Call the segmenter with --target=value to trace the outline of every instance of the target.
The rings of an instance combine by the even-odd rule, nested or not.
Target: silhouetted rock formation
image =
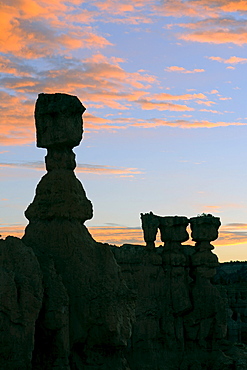
[[[43,274],[44,296],[43,305],[36,326],[36,338],[32,361],[32,369],[86,369],[90,368],[105,369],[113,368],[126,369],[121,352],[130,336],[133,307],[133,296],[121,278],[119,268],[108,246],[95,242],[83,223],[92,217],[92,203],[87,199],[84,189],[74,173],[75,161],[72,148],[80,142],[82,135],[82,114],[85,109],[76,97],[63,94],[41,94],[37,101],[35,113],[37,132],[37,145],[48,148],[46,159],[47,174],[43,177],[37,187],[34,200],[25,213],[29,221],[23,240],[26,245],[32,247],[39,261]]]
[[[193,218],[189,220],[185,217],[158,217],[151,212],[147,214],[141,214],[142,226],[147,247],[126,245],[119,248],[113,246],[113,252],[121,268],[125,279],[129,287],[137,291],[136,316],[131,341],[126,354],[131,369],[161,370],[172,369],[231,369],[235,361],[222,352],[222,341],[226,335],[227,327],[225,303],[217,288],[211,284],[210,279],[215,275],[218,264],[218,258],[210,251],[214,248],[209,242],[217,238],[220,224],[219,219],[212,216],[205,216]],[[192,236],[196,243],[196,247],[181,245],[189,238],[186,228],[190,221],[192,231]],[[159,228],[164,247],[152,248]]]
[[[85,109],[77,97],[64,94],[40,94],[36,104],[35,113],[38,147],[47,148],[46,165],[47,172],[37,186],[35,198],[24,213],[29,221],[22,240],[10,237],[0,241],[0,369],[7,370],[199,370],[243,370],[247,368],[247,356],[244,344],[233,345],[231,341],[244,339],[246,334],[246,285],[239,288],[239,275],[242,283],[246,284],[246,271],[230,274],[224,269],[214,277],[219,259],[212,252],[213,247],[210,242],[218,238],[219,219],[209,215],[189,219],[185,217],[157,216],[152,213],[140,214],[146,246],[134,245],[112,246],[95,242],[83,223],[93,216],[92,203],[87,198],[82,185],[73,172],[76,165],[73,147],[80,144],[82,136],[82,115]],[[190,222],[195,246],[181,244],[189,239],[187,227]],[[155,249],[155,239],[159,229],[163,245]],[[215,286],[210,282],[213,277]],[[227,309],[228,313],[228,332],[227,327]]]

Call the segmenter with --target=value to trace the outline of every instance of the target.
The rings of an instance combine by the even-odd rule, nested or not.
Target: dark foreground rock
[[[218,264],[217,257],[212,251],[214,247],[210,242],[217,238],[220,220],[210,215],[189,219],[185,217],[157,216],[152,213],[141,215],[146,246],[125,245],[120,248],[96,242],[83,223],[93,217],[93,208],[82,185],[73,172],[76,165],[73,147],[79,144],[83,134],[82,115],[85,109],[77,97],[64,94],[41,94],[36,104],[35,114],[37,133],[37,146],[47,148],[47,155],[45,159],[47,172],[38,184],[33,202],[28,207],[25,214],[29,222],[22,240],[10,237],[0,242],[0,369],[7,370],[164,370],[247,370],[246,347],[244,343],[233,344],[245,338],[244,325],[246,319],[245,290],[228,289],[224,283],[225,271],[215,275]],[[189,237],[186,227],[190,222],[195,246],[182,245]],[[154,247],[158,229],[164,244],[158,248]],[[211,281],[214,276],[215,286]]]
[[[31,362],[35,345],[34,340],[36,322],[42,306],[43,295],[42,276],[40,266],[37,259],[34,254],[32,249],[23,244],[21,240],[17,238],[8,236],[5,240],[0,240],[0,369],[8,370],[19,369],[32,369]]]

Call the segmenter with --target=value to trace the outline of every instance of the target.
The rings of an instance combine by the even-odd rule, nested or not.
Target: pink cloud
[[[139,104],[140,104],[142,109],[145,110],[153,110],[153,109],[161,111],[167,110],[170,111],[192,111],[195,109],[185,105],[169,103],[170,102],[156,101],[158,102],[145,99],[140,99],[136,102]]]
[[[195,109],[186,105],[182,104],[177,104],[171,103],[168,101],[177,101],[181,100],[184,101],[195,100],[196,103],[210,105],[214,103],[210,101],[207,101],[207,97],[202,93],[188,94],[176,95],[165,93],[159,93],[161,94],[156,94],[138,99],[136,102],[141,105],[142,109],[147,110],[155,109],[161,111],[165,110],[174,111],[194,111]],[[204,100],[199,100],[197,99],[206,99]]]
[[[94,117],[92,124],[87,125],[88,129],[92,130],[105,129],[110,129],[114,124],[114,129],[121,129],[130,127],[151,128],[166,126],[171,127],[175,127],[185,129],[210,128],[218,127],[237,126],[243,126],[247,125],[247,122],[238,122],[240,121],[232,122],[218,121],[214,122],[206,120],[202,120],[200,121],[191,119],[191,120],[180,119],[176,120],[168,120],[157,118],[151,119],[147,119],[125,118],[115,118],[107,119],[108,124],[102,124],[97,122],[98,117]],[[120,126],[117,126],[116,123],[120,123]]]
[[[113,167],[105,165],[78,164],[80,163],[78,163],[76,168],[76,172],[79,173],[87,173],[99,175],[107,175],[128,176],[126,175],[132,176],[142,174],[142,171],[138,170],[137,168]],[[19,168],[35,170],[40,170],[44,171],[45,167],[44,162],[39,161],[34,162],[30,161],[31,162],[12,162],[14,163],[6,162],[0,162],[0,167],[5,168]]]
[[[205,112],[215,113],[218,114],[223,114],[220,112],[215,110],[207,109],[200,109],[200,111]]]
[[[142,174],[142,171],[141,171],[136,168],[115,168],[110,166],[96,165],[84,165],[78,164],[76,170],[76,172],[90,173],[92,174],[103,175],[114,175],[127,176],[127,175],[132,177],[136,175]]]
[[[226,59],[219,57],[215,57],[211,56],[213,57],[208,57],[208,59],[209,59],[223,63],[228,64],[234,64],[243,63],[247,63],[247,58],[245,58],[233,56],[227,59]]]
[[[200,42],[205,43],[211,43],[218,44],[231,43],[239,45],[243,45],[247,43],[247,31],[243,31],[241,30],[237,33],[229,31],[215,30],[216,31],[209,30],[205,30],[207,31],[198,31],[194,33],[182,34],[178,37],[181,39],[188,41]]]
[[[214,101],[210,101],[206,100],[208,101],[202,100],[196,100],[195,102],[198,104],[202,105],[202,104],[210,107],[211,105],[216,104]]]
[[[133,125],[139,127],[151,128],[166,126],[172,127],[176,127],[186,129],[210,128],[218,127],[237,126],[242,126],[247,125],[247,123],[241,122],[229,122],[219,121],[213,122],[206,120],[200,120],[202,121],[194,120],[189,121],[187,120],[179,120],[169,121],[162,119],[155,118],[157,119],[142,121],[144,122],[137,122]]]
[[[189,73],[198,73],[205,72],[205,70],[203,69],[198,69],[188,70],[182,67],[174,66],[170,66],[165,69],[165,71],[169,72],[173,72],[186,73],[186,74]]]
[[[170,100],[182,100],[186,101],[188,100],[203,99],[207,99],[207,98],[204,94],[200,93],[190,94],[174,95],[166,93],[162,93],[158,94],[154,94],[153,97],[153,98],[159,100],[157,99]]]
[[[225,18],[224,17],[217,19],[211,18],[200,21],[196,21],[192,23],[182,23],[178,25],[187,30],[177,35],[177,37],[181,40],[197,42],[218,44],[231,43],[241,46],[247,42],[247,30],[246,23],[243,19]]]

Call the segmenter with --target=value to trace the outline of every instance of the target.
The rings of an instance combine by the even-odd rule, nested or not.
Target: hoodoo
[[[74,154],[72,148],[80,143],[82,136],[82,113],[86,110],[77,97],[64,94],[40,94],[36,104],[35,113],[38,146],[47,148],[46,164],[47,172],[37,186],[35,198],[24,213],[29,221],[23,240],[26,245],[32,248],[39,261],[43,274],[44,296],[43,305],[36,325],[35,344],[32,360],[32,369],[110,369],[125,369],[125,360],[122,353],[131,333],[131,324],[133,317],[133,296],[121,277],[120,270],[109,247],[96,242],[85,227],[84,222],[93,217],[92,204],[87,198],[85,191],[73,171],[76,166]]]
[[[218,268],[218,258],[212,251],[214,247],[211,242],[218,238],[219,218],[204,214],[190,219],[184,216],[158,216],[152,213],[140,214],[145,245],[124,244],[120,247],[96,242],[83,223],[93,217],[93,208],[81,183],[74,174],[76,163],[73,148],[81,143],[83,131],[82,113],[86,110],[77,97],[65,94],[52,94],[40,94],[35,106],[35,121],[37,133],[37,146],[48,150],[45,159],[47,172],[38,183],[33,201],[24,213],[29,221],[22,240],[10,236],[0,242],[0,369],[7,370],[204,370],[247,370],[247,313],[247,286],[246,265],[241,269],[234,265],[234,272],[229,275],[228,266]],[[155,247],[156,236],[159,231],[163,245]],[[189,242],[188,224],[194,244]]]

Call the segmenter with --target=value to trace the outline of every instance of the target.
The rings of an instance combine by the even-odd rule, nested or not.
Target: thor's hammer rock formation
[[[37,187],[34,200],[24,212],[29,221],[23,240],[26,245],[32,248],[39,261],[43,275],[44,295],[43,305],[36,324],[35,344],[32,361],[32,369],[110,369],[126,369],[125,360],[121,353],[130,336],[133,307],[133,296],[122,279],[119,268],[108,246],[103,246],[92,238],[84,224],[93,215],[91,202],[87,199],[84,189],[73,171],[76,165],[72,148],[80,143],[82,136],[82,113],[86,110],[77,97],[64,94],[40,94],[36,104],[35,117],[37,132],[37,146],[47,148],[46,167],[48,172],[41,180]]]

